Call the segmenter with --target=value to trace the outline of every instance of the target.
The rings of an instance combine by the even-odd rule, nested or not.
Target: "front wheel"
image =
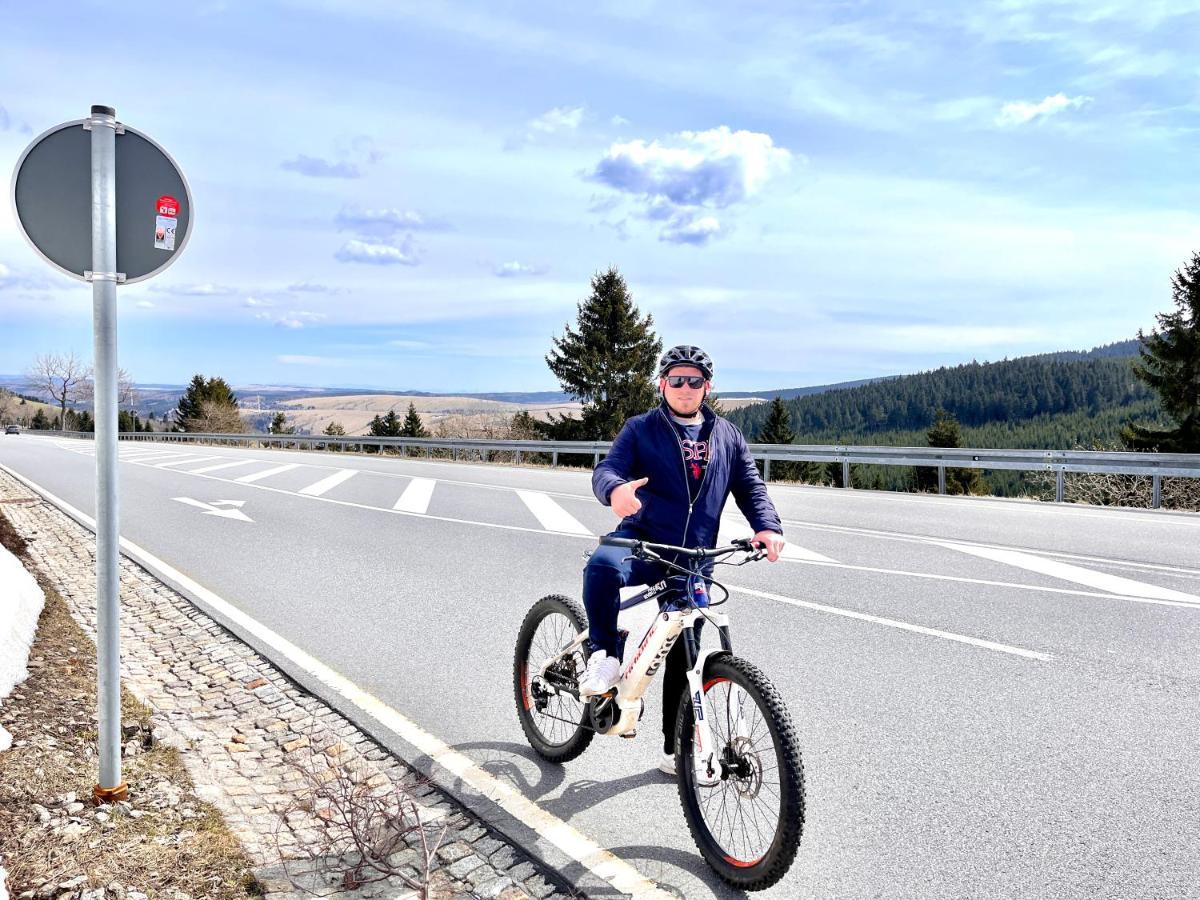
[[[558,687],[577,684],[587,662],[581,647],[554,662],[543,675],[537,674],[545,661],[558,655],[587,625],[586,613],[578,601],[559,595],[549,595],[538,601],[526,616],[518,635],[514,661],[514,682],[516,706],[520,724],[530,744],[539,755],[551,762],[566,762],[579,756],[591,742],[595,732],[588,725],[587,704]]]
[[[702,697],[680,703],[677,721],[676,766],[681,802],[691,834],[706,861],[727,884],[745,890],[760,890],[773,886],[786,874],[797,854],[804,824],[804,782],[802,761],[792,721],[780,693],[757,667],[730,654],[711,656],[705,667]],[[720,766],[718,780],[698,778],[692,748],[697,704],[708,721]]]

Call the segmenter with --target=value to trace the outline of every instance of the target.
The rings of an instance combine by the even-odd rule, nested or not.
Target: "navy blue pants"
[[[620,589],[629,585],[655,584],[670,574],[681,574],[657,563],[631,558],[629,548],[601,545],[592,554],[584,570],[583,596],[589,624],[589,637],[593,651],[603,649],[611,656],[616,656]],[[675,724],[679,701],[686,688],[686,659],[684,639],[680,638],[669,652],[664,669],[663,718],[664,751],[673,753]],[[635,533],[618,529],[610,537],[637,538]],[[698,642],[704,622],[696,622],[694,632]],[[706,563],[704,573],[711,575],[712,561]]]

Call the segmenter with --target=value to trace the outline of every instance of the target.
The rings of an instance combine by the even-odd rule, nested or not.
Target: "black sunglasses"
[[[695,389],[699,389],[704,386],[705,380],[703,376],[678,376],[671,375],[667,376],[667,384],[672,388],[680,388],[686,383],[688,387]]]

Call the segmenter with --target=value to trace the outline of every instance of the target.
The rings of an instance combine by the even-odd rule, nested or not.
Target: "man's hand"
[[[763,547],[767,550],[767,557],[770,562],[774,562],[778,560],[783,550],[785,542],[781,535],[771,531],[765,530],[756,533],[752,539],[754,543]]]
[[[642,505],[636,496],[636,490],[648,483],[648,478],[644,477],[637,480],[624,483],[614,488],[610,495],[611,507],[618,516],[622,518],[633,515],[640,510]]]

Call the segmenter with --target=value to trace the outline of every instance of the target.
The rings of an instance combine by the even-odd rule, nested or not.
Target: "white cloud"
[[[1086,96],[1069,98],[1061,92],[1052,96],[1048,96],[1038,103],[1023,101],[1015,101],[1004,104],[996,120],[997,124],[1003,126],[1013,126],[1027,123],[1039,117],[1047,118],[1069,108],[1079,108],[1091,102],[1093,98]]]
[[[272,301],[251,296],[247,296],[242,305],[245,307],[268,307],[273,306]]]
[[[369,209],[343,208],[334,219],[339,230],[351,230],[362,236],[388,236],[401,231],[422,231],[445,230],[448,226],[442,221],[433,219],[418,211],[392,208]]]
[[[551,134],[563,131],[572,131],[578,128],[583,119],[585,109],[582,105],[578,107],[556,107],[529,121],[528,126],[530,131],[545,134]]]
[[[148,300],[143,299],[137,302],[136,305],[137,308],[148,309],[154,308],[154,303]]]
[[[335,258],[342,262],[353,262],[380,265],[391,265],[398,264],[410,266],[418,265],[420,261],[415,250],[411,236],[406,236],[399,246],[389,243],[374,243],[355,239],[347,242],[336,252]]]
[[[659,240],[674,243],[682,243],[701,246],[721,233],[721,225],[715,216],[697,216],[682,212],[672,218],[660,233]]]
[[[716,217],[701,210],[725,209],[755,196],[772,177],[790,170],[793,158],[789,150],[776,146],[769,134],[720,127],[701,132],[683,131],[665,142],[637,140],[614,143],[588,177],[615,190],[635,196],[643,205],[641,218],[666,222],[659,236],[662,241],[703,245],[723,231]],[[595,210],[604,206],[594,203]]]
[[[287,290],[294,293],[319,293],[332,294],[341,293],[342,289],[328,286],[323,284],[304,282],[289,284]]]
[[[327,314],[303,310],[290,310],[284,313],[259,312],[254,314],[255,320],[270,322],[277,326],[292,329],[300,329],[307,325],[327,319]]]
[[[615,127],[622,127],[631,124],[630,120],[620,115],[613,115],[610,120],[611,125]]]
[[[502,263],[493,267],[493,273],[498,277],[510,278],[515,277],[543,275],[547,271],[546,267],[527,265],[514,260]]]
[[[295,158],[281,163],[280,168],[310,177],[354,179],[361,178],[362,172],[357,164],[345,161],[334,162],[301,154]]]
[[[153,285],[148,289],[153,292],[187,296],[224,296],[238,293],[237,288],[211,283],[200,283],[196,284],[164,285]]]
[[[279,355],[274,358],[280,363],[288,365],[302,365],[317,366],[340,367],[349,364],[348,360],[336,358],[306,355]]]

